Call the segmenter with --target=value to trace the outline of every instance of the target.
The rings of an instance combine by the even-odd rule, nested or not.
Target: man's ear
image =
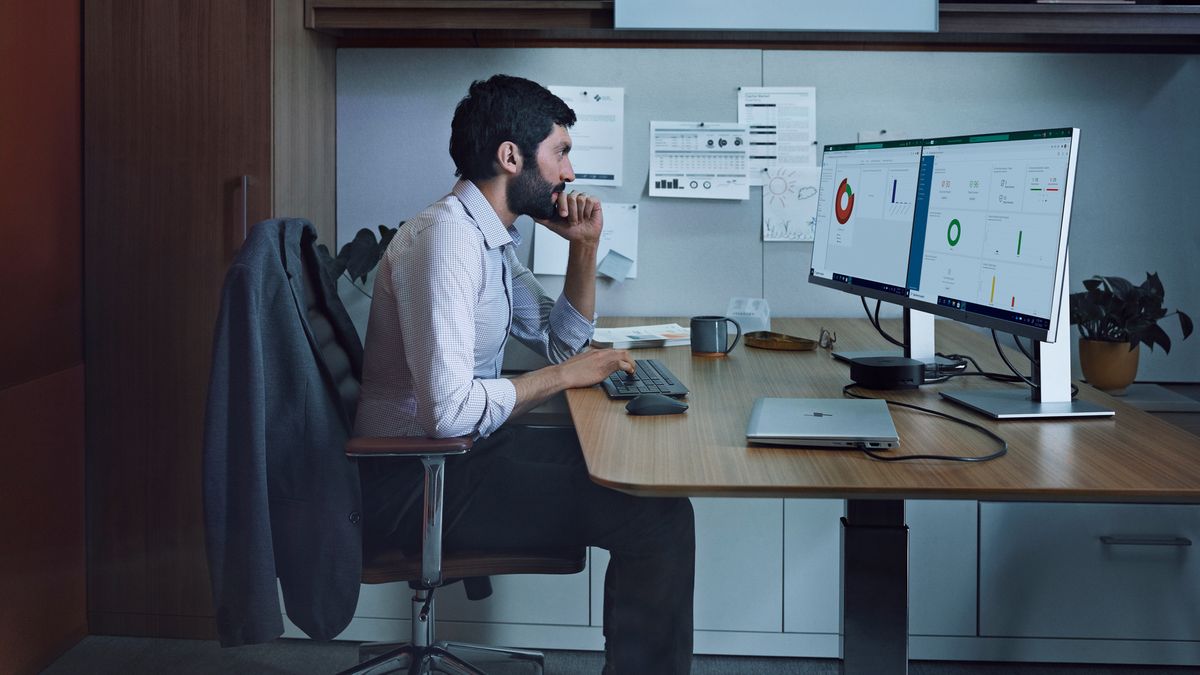
[[[505,141],[498,146],[496,158],[500,172],[511,175],[517,175],[522,171],[523,159],[519,148],[513,141]]]

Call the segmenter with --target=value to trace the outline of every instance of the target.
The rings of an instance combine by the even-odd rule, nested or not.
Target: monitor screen
[[[901,156],[902,147],[827,146],[822,174],[810,281],[989,328],[1046,341],[1055,341],[1064,279],[1068,225],[1079,131],[1068,128],[919,140],[919,157]],[[915,173],[911,198],[904,190],[904,177]],[[881,193],[875,168],[882,168],[885,176]],[[860,187],[850,200],[845,197],[857,179]],[[860,212],[863,202],[871,207]]]
[[[890,299],[890,295],[904,295],[909,285],[909,253],[913,246],[913,226],[923,140],[827,146],[823,155],[810,277],[852,287],[863,294]]]

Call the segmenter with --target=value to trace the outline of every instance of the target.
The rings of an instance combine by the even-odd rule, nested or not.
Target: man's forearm
[[[564,283],[564,294],[573,307],[586,319],[590,320],[594,317],[595,295],[595,277],[597,250],[597,245],[578,242],[571,242],[569,250],[567,267]]]
[[[516,394],[516,404],[508,419],[513,419],[522,415],[535,408],[549,398],[567,388],[561,368],[557,366],[550,366],[526,373],[512,379]]]

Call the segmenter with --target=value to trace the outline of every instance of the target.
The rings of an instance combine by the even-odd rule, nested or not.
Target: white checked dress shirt
[[[550,298],[531,272],[514,255],[520,233],[504,226],[486,198],[471,181],[458,181],[451,193],[400,227],[379,264],[366,336],[363,380],[355,427],[356,435],[449,437],[465,435],[488,436],[509,418],[516,404],[516,390],[509,380],[500,377],[504,348],[509,333],[555,364],[582,350],[593,334],[593,321],[583,317],[562,294],[557,300]]]

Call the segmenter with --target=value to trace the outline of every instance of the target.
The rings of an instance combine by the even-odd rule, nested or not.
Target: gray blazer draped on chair
[[[278,576],[288,617],[314,639],[332,639],[348,625],[357,603],[361,573],[361,497],[357,466],[343,454],[353,418],[353,397],[339,391],[338,379],[361,375],[361,343],[336,294],[336,286],[317,262],[314,227],[305,220],[267,220],[254,227],[227,273],[216,327],[204,436],[204,498],[208,561],[221,645],[230,646],[270,641],[283,632],[276,585]],[[331,366],[354,372],[337,374],[321,355],[320,340],[338,339],[351,363]],[[310,322],[314,306],[327,311]],[[313,273],[305,283],[305,265]]]

